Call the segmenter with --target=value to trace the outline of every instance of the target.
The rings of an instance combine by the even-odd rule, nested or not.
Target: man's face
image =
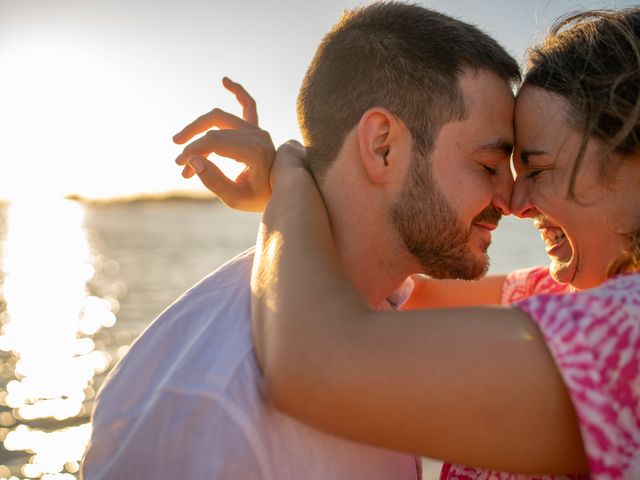
[[[429,158],[423,158],[415,153],[403,190],[391,209],[391,216],[407,248],[420,264],[424,272],[435,278],[452,278],[477,279],[486,273],[489,261],[486,253],[491,241],[491,233],[503,214],[507,214],[513,183],[509,162],[513,139],[513,119],[514,99],[509,85],[492,72],[466,72],[460,79],[460,87],[464,97],[467,115],[464,120],[446,123],[439,131]]]

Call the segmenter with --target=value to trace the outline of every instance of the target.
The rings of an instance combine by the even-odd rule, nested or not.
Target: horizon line
[[[219,198],[208,191],[194,190],[169,190],[160,192],[143,192],[131,194],[107,196],[91,197],[75,193],[57,196],[55,198],[73,201],[83,204],[100,204],[123,203],[162,201],[208,201],[219,202]],[[0,197],[0,206],[11,204],[16,199]],[[35,195],[28,198],[41,200]]]

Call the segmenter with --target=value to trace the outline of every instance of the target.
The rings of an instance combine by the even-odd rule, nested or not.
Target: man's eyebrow
[[[492,151],[499,151],[504,153],[510,156],[513,150],[513,143],[505,139],[499,139],[497,141],[481,145],[476,149],[477,152]]]
[[[530,156],[542,155],[546,155],[548,153],[542,150],[523,150],[520,152],[520,156],[522,163],[526,166],[528,166]]]

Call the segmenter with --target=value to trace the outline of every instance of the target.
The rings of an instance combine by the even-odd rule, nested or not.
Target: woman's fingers
[[[191,155],[200,155],[206,158],[211,152],[232,159],[248,165],[253,165],[273,161],[274,148],[269,135],[265,130],[254,129],[252,130],[210,130],[203,136],[187,145],[183,151],[175,160],[178,165],[185,165]]]
[[[190,171],[189,177],[197,174],[204,186],[221,199],[224,203],[233,205],[241,193],[242,187],[238,185],[232,180],[227,177],[215,164],[202,156],[194,155],[189,158],[187,165],[185,165],[185,169]]]
[[[242,119],[219,108],[215,108],[211,111],[201,116],[184,128],[173,137],[173,141],[178,144],[183,144],[198,134],[206,131],[215,127],[221,129],[245,129],[258,127],[258,119],[256,102],[253,98],[244,88],[241,84],[234,82],[227,77],[223,77],[223,86],[229,91],[235,95],[243,110]]]
[[[258,212],[263,211],[271,195],[271,191],[266,186],[266,181],[259,185],[253,185],[252,183],[241,180],[242,173],[235,181],[230,179],[212,162],[202,156],[194,155],[189,158],[187,163],[184,168],[183,176],[189,178],[197,174],[202,184],[228,206],[237,210]]]
[[[229,91],[235,95],[243,110],[243,119],[248,123],[256,127],[258,126],[258,118],[256,102],[250,94],[246,91],[242,85],[233,81],[227,77],[223,77],[223,86]]]
[[[173,141],[178,144],[183,144],[196,135],[216,127],[223,130],[230,129],[234,129],[238,130],[242,129],[255,128],[253,125],[243,120],[236,116],[218,108],[214,108],[213,110],[201,116],[187,126],[181,131],[173,137]]]

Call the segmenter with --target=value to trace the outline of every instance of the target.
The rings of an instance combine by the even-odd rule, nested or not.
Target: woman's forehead
[[[575,132],[571,125],[570,109],[568,103],[559,95],[537,87],[525,85],[517,95],[515,108],[514,123],[516,146],[531,148],[536,149],[542,147],[538,145],[528,145],[532,143],[544,143],[548,149],[553,145],[557,147],[558,142],[562,142],[563,138]]]

